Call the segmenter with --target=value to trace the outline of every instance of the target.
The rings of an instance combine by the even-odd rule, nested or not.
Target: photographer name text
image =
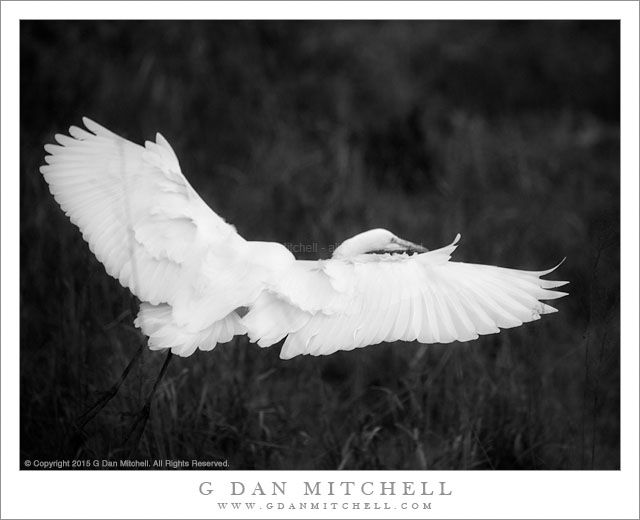
[[[313,482],[305,481],[301,483],[297,482],[291,485],[297,487],[292,491],[297,495],[302,494],[306,496],[363,496],[367,497],[376,496],[448,496],[453,494],[445,481],[432,482],[428,481],[368,481],[361,482],[349,481],[319,481]],[[290,483],[285,481],[275,482],[252,482],[232,481],[225,484],[222,489],[215,490],[211,482],[206,481],[199,484],[199,493],[206,496],[220,494],[231,496],[286,496],[289,488]]]

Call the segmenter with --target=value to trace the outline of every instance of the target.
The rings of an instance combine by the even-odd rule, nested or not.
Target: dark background
[[[212,351],[173,361],[158,392],[134,458],[226,460],[233,469],[613,469],[620,468],[619,215],[619,22],[70,22],[21,22],[21,180],[20,184],[21,260],[21,459],[120,459],[127,455],[125,438],[165,356],[146,350],[116,398],[79,433],[74,420],[116,381],[144,338],[131,325],[138,307],[134,298],[107,274],[50,196],[38,169],[43,162],[43,145],[85,115],[139,144],[160,130],[175,149],[184,172],[206,201],[249,239],[320,244],[317,256],[326,257],[330,246],[358,232],[381,226],[435,249],[463,233],[454,260],[539,270],[568,258],[553,277],[570,281],[569,296],[556,302],[560,312],[537,322],[471,342],[447,345],[385,344],[319,358],[278,359],[279,347],[261,349],[241,337]]]

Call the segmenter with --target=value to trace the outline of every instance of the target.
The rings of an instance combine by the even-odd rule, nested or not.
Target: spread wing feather
[[[208,251],[230,241],[240,244],[243,240],[234,229],[208,207],[193,189],[182,174],[175,154],[165,139],[157,133],[156,143],[147,141],[145,147],[129,142],[85,117],[83,122],[91,132],[75,127],[69,129],[70,136],[56,135],[57,145],[46,145],[46,164],[41,170],[53,196],[74,224],[78,226],[92,251],[105,267],[107,272],[141,299],[156,304],[175,301],[191,290],[191,276]]]
[[[257,266],[253,263],[261,246],[246,241],[227,223],[207,206],[184,177],[175,154],[168,142],[158,133],[155,142],[147,141],[143,147],[126,140],[87,118],[82,118],[87,130],[72,126],[69,130],[70,136],[56,135],[57,144],[45,144],[46,164],[40,169],[55,199],[73,223],[79,227],[91,250],[112,276],[144,302],[136,322],[149,337],[153,348],[172,348],[175,353],[188,356],[195,348],[210,349],[219,341],[229,341],[233,335],[245,333],[235,308],[252,303],[268,278],[268,265]],[[165,321],[165,328],[157,329],[161,320]]]
[[[349,350],[386,341],[419,341],[423,343],[448,343],[454,341],[468,341],[540,318],[542,314],[557,312],[554,308],[540,301],[563,297],[566,293],[552,290],[567,283],[539,278],[553,271],[525,271],[449,261],[459,239],[459,235],[452,244],[444,248],[418,255],[366,255],[352,259],[329,260],[318,263],[297,263],[294,284],[290,278],[264,292],[243,320],[251,339],[262,346],[269,346],[286,337],[281,354],[286,359],[300,354],[325,355],[340,350]]]

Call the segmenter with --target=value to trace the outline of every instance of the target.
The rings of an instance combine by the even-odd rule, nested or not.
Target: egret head
[[[332,258],[348,258],[367,253],[392,253],[397,252],[420,253],[427,252],[428,249],[422,246],[402,239],[396,236],[388,230],[378,228],[361,233],[344,241],[334,252]]]

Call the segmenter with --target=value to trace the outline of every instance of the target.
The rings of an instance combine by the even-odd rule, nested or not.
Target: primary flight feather
[[[242,333],[264,348],[285,339],[280,356],[287,359],[300,354],[324,355],[388,341],[418,341],[422,343],[445,343],[471,340],[534,320],[558,310],[540,301],[559,298],[566,294],[555,289],[567,283],[540,278],[554,270],[527,271],[449,261],[461,235],[448,246],[432,251],[400,238],[383,229],[369,230],[343,242],[329,260],[299,261],[280,243],[246,241],[202,200],[183,175],[173,149],[159,133],[142,148],[88,119],[82,118],[87,130],[71,126],[69,136],[56,134],[57,144],[45,145],[47,164],[40,169],[56,201],[79,229],[105,270],[142,301],[135,323],[149,339],[150,349],[171,349],[172,353],[187,357],[199,349],[208,351]]]

